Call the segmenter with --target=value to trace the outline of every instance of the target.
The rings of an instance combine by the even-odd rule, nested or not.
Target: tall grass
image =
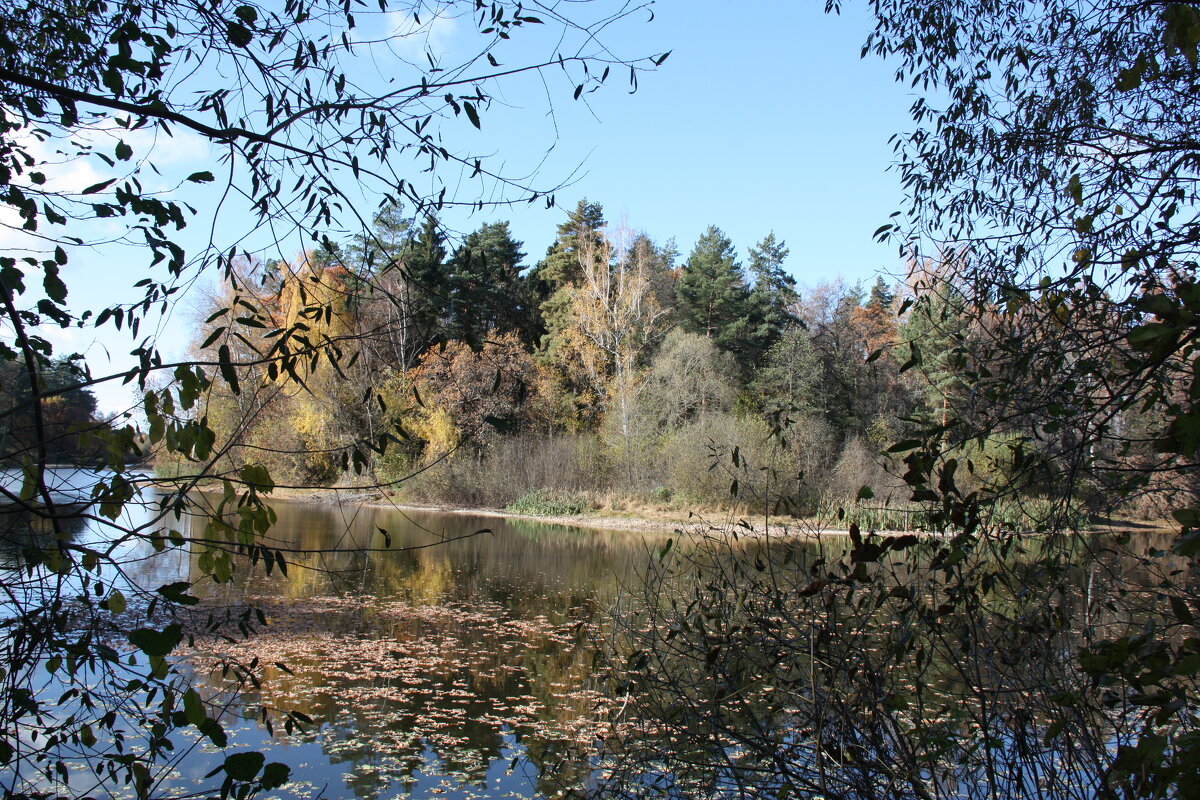
[[[504,509],[513,513],[537,516],[571,516],[585,513],[596,508],[595,504],[583,496],[566,492],[535,489],[508,504]]]
[[[918,531],[931,530],[933,526],[927,509],[913,504],[869,503],[852,498],[824,498],[819,505],[816,516],[820,525],[841,528],[854,524],[864,531]]]

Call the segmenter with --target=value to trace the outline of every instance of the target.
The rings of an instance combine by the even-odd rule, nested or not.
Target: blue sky
[[[603,204],[609,222],[644,231],[660,243],[673,236],[684,259],[708,224],[724,229],[744,261],[748,250],[771,230],[792,249],[787,267],[804,287],[835,279],[868,282],[879,272],[898,273],[902,266],[892,246],[873,243],[871,235],[902,203],[888,136],[908,128],[909,91],[893,81],[891,67],[872,57],[858,58],[871,23],[864,7],[848,6],[840,16],[823,14],[820,2],[701,0],[658,0],[651,23],[644,12],[607,31],[609,45],[625,56],[672,51],[662,68],[641,78],[638,91],[630,95],[626,75],[614,73],[608,86],[575,102],[567,84],[552,85],[554,112],[549,118],[542,83],[506,83],[476,132],[462,120],[452,137],[494,156],[516,173],[536,170],[545,185],[570,177],[574,183],[557,194],[559,210],[541,204],[445,216],[445,223],[462,233],[497,219],[509,219],[532,264],[544,254],[566,212],[584,197]],[[78,310],[136,297],[129,288],[145,274],[142,261],[96,252],[74,252],[66,276]],[[81,332],[52,332],[59,351],[82,350],[97,373],[128,367],[129,340],[110,335],[95,343]],[[179,357],[196,327],[195,302],[184,301],[157,327],[165,356]],[[168,142],[157,165],[183,173],[208,167],[218,172],[207,146],[197,140]],[[439,25],[429,45],[451,54],[471,38],[468,21]],[[202,210],[187,235],[197,246],[210,232],[206,212],[216,198],[192,190],[186,198]],[[115,410],[128,405],[128,390],[110,383],[98,391],[102,409]],[[227,222],[245,222],[234,209],[214,231],[219,245]],[[86,169],[68,178],[81,186],[95,182],[95,173]],[[305,244],[297,238],[284,242],[280,255],[289,256]],[[388,64],[376,64],[379,78],[387,78]],[[520,36],[505,46],[524,47]],[[395,24],[381,17],[372,24]]]
[[[558,195],[559,205],[570,209],[581,196],[603,204],[610,223],[622,222],[661,241],[674,236],[684,257],[707,225],[716,224],[734,241],[741,256],[771,230],[791,246],[790,270],[803,285],[841,277],[851,282],[870,279],[876,272],[900,269],[894,247],[872,243],[871,235],[902,204],[888,136],[908,127],[909,96],[883,61],[858,56],[870,22],[862,7],[843,9],[843,16],[823,15],[820,3],[663,0],[655,5],[655,22],[633,27],[633,47],[673,51],[660,70],[643,78],[635,95],[626,93],[623,79],[589,99],[595,116],[568,100],[559,104],[560,144],[547,173],[584,161],[579,181]],[[543,255],[563,214],[536,209],[508,216],[533,260]]]

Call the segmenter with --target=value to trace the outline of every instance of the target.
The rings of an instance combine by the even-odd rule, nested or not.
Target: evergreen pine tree
[[[872,287],[866,305],[869,307],[875,307],[883,309],[890,308],[896,297],[895,293],[890,289],[882,276],[878,276],[875,283]]]
[[[673,322],[673,311],[676,303],[675,282],[675,259],[679,256],[673,239],[669,239],[662,247],[656,246],[646,233],[640,233],[634,238],[630,248],[631,252],[636,252],[641,248],[650,255],[647,260],[648,272],[647,278],[650,284],[650,294],[667,315],[662,322],[664,329],[669,329]]]
[[[528,279],[529,290],[532,300],[538,305],[541,346],[545,358],[552,358],[562,333],[568,326],[573,293],[581,278],[579,259],[581,237],[590,237],[592,246],[601,246],[602,232],[606,225],[601,204],[589,202],[586,198],[579,201],[575,209],[568,214],[568,219],[558,226],[556,240],[548,249],[545,257],[531,272]]]
[[[865,295],[859,286],[847,287],[839,284],[818,286],[805,300],[804,318],[820,371],[819,379],[813,387],[814,407],[820,410],[829,424],[841,435],[850,435],[864,432],[873,419],[873,406],[866,390],[868,381],[863,340],[855,326],[855,322]]]
[[[528,329],[528,307],[520,302],[523,292],[520,270],[525,254],[521,251],[522,243],[513,239],[507,221],[485,224],[467,236],[450,261],[449,279],[451,294],[448,330],[450,338],[461,339],[477,349],[487,340],[511,331],[523,332]]]
[[[965,406],[964,400],[969,390],[963,373],[967,343],[964,302],[961,292],[947,281],[939,280],[930,286],[922,300],[909,314],[899,332],[900,343],[895,350],[895,357],[906,365],[910,380],[924,397],[924,405],[912,415],[927,425],[947,425],[951,409]]]
[[[597,244],[601,237],[601,231],[606,227],[602,206],[598,203],[589,202],[586,198],[579,201],[575,209],[568,213],[568,219],[558,226],[556,242],[548,248],[546,256],[537,266],[531,275],[537,280],[555,288],[572,283],[577,283],[581,275],[579,260],[580,237],[590,235]]]
[[[356,265],[355,271],[361,275],[377,275],[400,266],[403,253],[412,240],[413,220],[404,216],[402,207],[398,205],[390,205],[374,217],[370,233],[355,236],[352,244],[349,249],[348,256]]]
[[[446,340],[444,325],[451,298],[451,288],[448,281],[445,241],[436,218],[431,214],[426,216],[421,228],[415,239],[410,239],[404,251],[403,257],[405,274],[412,287],[410,313],[415,330],[431,346]]]
[[[418,232],[412,219],[404,216],[399,206],[391,206],[376,216],[369,234],[357,236],[345,255],[345,264],[352,269],[348,284],[353,301],[374,325],[375,337],[387,338],[387,346],[381,348],[391,366],[406,369],[414,365],[425,351],[446,339],[445,324],[451,297],[446,260],[445,240],[436,217],[427,214]]]
[[[684,330],[709,337],[722,350],[743,354],[750,323],[747,314],[749,307],[749,290],[731,241],[715,226],[710,226],[697,242],[682,270],[676,285],[677,309]]]

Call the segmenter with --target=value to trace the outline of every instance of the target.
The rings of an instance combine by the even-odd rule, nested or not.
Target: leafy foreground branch
[[[935,541],[853,535],[847,548],[803,564],[786,544],[706,542],[697,555],[664,561],[651,581],[645,616],[630,616],[614,679],[631,697],[610,748],[608,792],[614,796],[770,794],[774,796],[1192,798],[1200,796],[1199,509],[1197,505],[1200,381],[1197,375],[1200,220],[1197,216],[1200,8],[1188,3],[880,1],[870,4],[878,21],[863,50],[890,59],[899,82],[915,89],[914,132],[893,139],[908,204],[878,235],[896,241],[921,288],[910,311],[936,337],[903,343],[903,372],[941,373],[942,404],[917,435],[895,444],[913,500],[932,504]],[[1052,515],[1047,539],[1003,533],[988,516],[997,502],[1043,486],[1065,512],[1079,489],[1091,484],[1118,498],[1160,497],[1179,527],[1168,539],[1063,538],[1070,514]],[[978,484],[970,447],[1004,440],[1009,468],[1001,481]],[[1138,568],[1105,567],[1110,552],[1128,550]],[[1098,569],[1082,575],[1070,564],[1088,550]]]
[[[226,446],[201,410],[217,385],[242,398],[239,370],[260,364],[277,390],[298,391],[315,374],[338,370],[344,343],[308,334],[307,320],[329,314],[321,298],[303,297],[304,315],[286,318],[257,343],[231,332],[178,363],[163,358],[156,332],[188,287],[200,280],[228,280],[235,288],[223,310],[232,319],[248,316],[237,267],[275,259],[290,238],[319,245],[349,230],[372,236],[364,221],[402,202],[421,211],[553,199],[554,187],[510,176],[466,145],[457,128],[486,131],[492,89],[526,79],[579,99],[601,87],[614,69],[632,81],[666,57],[626,59],[604,45],[600,34],[640,9],[639,4],[572,4],[569,17],[555,4],[457,2],[368,7],[328,0],[285,3],[99,0],[7,3],[0,13],[0,319],[2,526],[0,530],[0,784],[5,798],[165,794],[169,767],[186,753],[180,731],[188,728],[219,748],[228,744],[218,716],[173,665],[171,654],[198,635],[248,636],[263,619],[252,611],[233,613],[203,602],[208,587],[248,568],[287,570],[288,557],[265,536],[276,519],[266,500],[276,483],[259,461],[217,466]],[[289,769],[256,753],[235,752],[210,776],[220,796],[247,797],[285,782]],[[76,355],[55,359],[52,328],[130,343],[132,362],[117,375],[92,375]],[[99,271],[120,264],[136,269],[129,294],[117,302],[98,299],[82,280],[68,277],[76,266]],[[113,379],[137,388],[139,400],[122,418],[97,420],[91,389]],[[139,468],[155,452],[186,463],[185,480],[159,481]],[[431,31],[450,20],[463,30],[451,56],[430,51]],[[169,549],[198,569],[164,577],[155,555]],[[211,505],[196,505],[192,491],[202,481],[218,492]],[[286,728],[300,720],[283,712]]]

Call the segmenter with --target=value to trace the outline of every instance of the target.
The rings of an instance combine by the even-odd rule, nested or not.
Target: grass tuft
[[[505,508],[508,512],[537,516],[572,516],[595,510],[595,504],[583,496],[560,491],[556,492],[540,489],[535,489],[508,504]]]

